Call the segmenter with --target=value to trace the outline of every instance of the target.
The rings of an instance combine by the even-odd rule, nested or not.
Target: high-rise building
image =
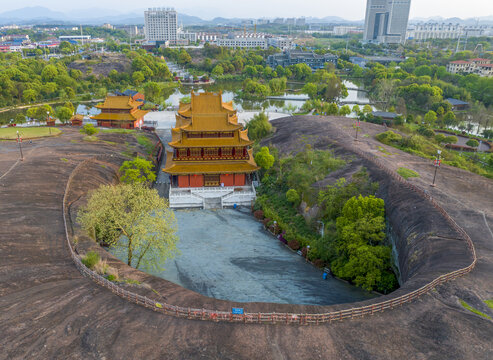
[[[147,41],[164,42],[168,41],[171,43],[176,43],[177,37],[177,12],[171,8],[150,8],[145,12],[145,35]]]
[[[378,43],[400,43],[405,41],[407,27],[411,0],[367,0],[367,4],[365,20],[364,41]]]

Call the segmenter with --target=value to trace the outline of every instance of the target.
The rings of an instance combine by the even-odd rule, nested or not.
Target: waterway
[[[306,96],[299,91],[303,85],[295,83],[289,83],[286,91],[278,97],[283,98],[288,98],[292,100],[276,99],[269,99],[258,101],[244,100],[238,97],[238,93],[242,86],[241,81],[220,81],[210,85],[186,86],[182,86],[168,90],[163,94],[164,99],[169,106],[177,107],[181,98],[189,95],[192,89],[195,91],[222,91],[223,101],[233,101],[235,107],[239,112],[264,111],[274,113],[284,113],[286,106],[294,106],[294,108],[299,110],[305,102]],[[366,92],[355,90],[348,90],[348,97],[342,100],[348,102],[351,107],[356,103],[370,103]],[[93,106],[97,103],[88,103],[84,104],[77,104],[76,113],[88,116],[98,114],[100,111]],[[25,113],[27,109],[16,109],[0,113],[0,125],[7,124],[20,112]],[[350,81],[346,80],[344,82],[346,86],[355,89],[363,89],[361,85],[359,86]],[[54,108],[64,103],[50,105]]]
[[[375,295],[329,276],[327,280],[323,280],[323,272],[305,261],[305,259],[293,252],[264,230],[262,225],[248,212],[230,209],[221,210],[180,210],[174,212],[178,223],[179,249],[181,254],[166,262],[164,271],[149,271],[152,274],[209,297],[226,300],[242,302],[266,302],[292,304],[327,305],[359,301],[373,298]],[[126,255],[111,248],[114,255],[126,262]]]

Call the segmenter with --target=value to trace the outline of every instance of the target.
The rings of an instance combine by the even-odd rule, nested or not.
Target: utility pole
[[[355,125],[355,132],[356,132],[354,141],[358,141],[358,134],[360,126],[360,120],[358,119]]]
[[[19,145],[20,154],[21,158],[21,161],[23,161],[22,143],[22,137],[21,139],[20,134],[18,130],[17,132],[17,141]]]
[[[431,186],[433,187],[437,186],[435,184],[435,181],[437,173],[438,167],[439,167],[441,162],[440,158],[441,150],[437,150],[437,157],[435,161],[434,162],[435,170],[433,180]]]

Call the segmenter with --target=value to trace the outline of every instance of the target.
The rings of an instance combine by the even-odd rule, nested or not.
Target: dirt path
[[[481,211],[485,213],[488,224],[492,224],[491,181],[453,168],[441,168],[437,188],[429,189],[431,166],[424,160],[390,149],[395,155],[382,159],[393,168],[405,163],[423,176],[416,182],[430,191],[469,233],[477,246],[480,259],[475,270],[465,277],[442,286],[435,291],[406,306],[374,316],[321,326],[300,327],[296,326],[255,325],[203,322],[165,316],[127,302],[81,276],[72,263],[65,245],[61,203],[65,185],[70,173],[86,154],[119,152],[124,146],[82,142],[80,134],[69,130],[60,137],[43,140],[26,160],[13,168],[0,182],[0,335],[0,359],[271,359],[487,359],[493,357],[493,322],[477,316],[459,306],[458,297],[471,302],[477,297],[493,299],[493,241],[487,232]],[[274,126],[288,134],[285,143],[287,147],[303,135],[315,139],[322,135],[333,141],[347,141],[350,124],[341,120],[331,121],[315,117],[301,117],[294,120],[281,120]],[[8,169],[16,159],[12,153],[0,147],[0,166]],[[189,292],[169,286],[168,298],[193,300]],[[376,143],[367,137],[357,146],[376,154]],[[371,134],[382,129],[363,123],[363,132]],[[214,305],[215,301],[209,298],[203,307]],[[96,183],[96,175],[86,174],[88,179]]]

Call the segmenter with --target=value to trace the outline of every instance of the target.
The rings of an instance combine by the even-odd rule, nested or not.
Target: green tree
[[[431,110],[427,112],[424,117],[424,120],[428,125],[433,126],[435,123],[437,119],[437,113],[432,110]]]
[[[82,208],[78,215],[78,221],[84,230],[96,240],[107,244],[126,253],[127,264],[136,268],[155,269],[161,270],[166,259],[170,258],[177,252],[176,245],[178,238],[176,234],[177,225],[173,212],[169,210],[167,201],[159,196],[156,190],[139,185],[122,184],[115,186],[103,185],[92,193],[86,206]]]
[[[372,113],[373,111],[372,107],[368,104],[367,104],[365,105],[364,105],[363,109],[363,113],[366,114]]]
[[[333,102],[332,102],[325,107],[324,112],[328,115],[337,115],[339,110],[337,104]]]
[[[304,63],[300,63],[295,65],[291,66],[291,68],[295,78],[298,80],[304,80],[313,73],[312,72],[311,68],[306,64]]]
[[[361,196],[353,197],[346,202],[339,217],[336,221],[337,236],[335,243],[337,258],[331,262],[331,267],[336,276],[349,280],[368,290],[376,289],[386,292],[396,287],[396,280],[391,268],[391,252],[389,247],[382,245],[385,235],[384,200],[371,196],[365,197]]]
[[[286,197],[289,202],[296,206],[299,204],[300,200],[300,196],[296,190],[294,189],[289,189],[286,193]]]
[[[41,73],[41,77],[44,82],[53,81],[56,77],[58,75],[58,71],[55,65],[50,64],[46,66],[45,66],[42,71]]]
[[[141,71],[135,71],[132,75],[132,79],[134,83],[134,84],[139,85],[143,82],[145,81],[145,77],[143,72]]]
[[[54,112],[51,106],[46,104],[44,105],[42,105],[36,108],[36,118],[40,121],[46,121],[49,116],[53,115]]]
[[[72,117],[73,113],[73,112],[70,108],[63,106],[56,108],[55,116],[63,123],[64,123],[69,120]]]
[[[26,116],[31,119],[37,119],[37,108],[33,107],[30,108],[29,107],[26,113]]]
[[[443,117],[444,123],[446,126],[452,126],[457,125],[457,120],[455,115],[452,111],[448,111]]]
[[[359,106],[358,105],[354,105],[352,108],[352,112],[353,112],[357,115],[359,115],[360,111],[361,111]]]
[[[36,100],[38,94],[36,90],[32,89],[27,89],[23,91],[23,95],[24,101],[28,102],[32,102]]]
[[[261,113],[254,115],[252,119],[246,123],[246,129],[248,129],[248,135],[250,139],[256,141],[261,139],[269,134],[272,130],[272,126],[269,121],[268,117],[263,111]]]
[[[315,83],[311,83],[309,82],[305,84],[302,89],[302,92],[308,95],[310,99],[315,99],[317,96],[317,86]]]
[[[20,124],[21,124],[26,122],[26,116],[22,113],[18,113],[17,115],[16,113],[15,119],[15,123]]]
[[[224,71],[223,67],[221,65],[217,65],[213,68],[212,73],[213,76],[218,76],[223,75]]]
[[[257,165],[267,170],[267,169],[271,168],[274,163],[275,159],[273,155],[270,154],[269,148],[264,146],[260,150],[260,151],[255,154],[254,158]]]
[[[190,64],[192,61],[192,59],[190,55],[185,49],[181,49],[178,58],[178,63],[182,65]]]
[[[125,183],[134,184],[149,184],[156,180],[156,175],[153,171],[153,166],[152,162],[139,157],[138,157],[131,161],[125,161],[122,165],[119,170],[121,174],[120,180]]]
[[[287,83],[287,79],[285,78],[274,78],[269,81],[269,86],[271,93],[276,94],[282,93],[286,88]]]
[[[346,105],[342,106],[339,110],[339,115],[342,116],[346,116],[350,114],[351,112],[351,107],[350,109],[349,105]]]
[[[161,88],[158,83],[152,81],[148,81],[144,86],[144,90],[145,98],[150,101],[154,102],[158,102],[161,94]]]

